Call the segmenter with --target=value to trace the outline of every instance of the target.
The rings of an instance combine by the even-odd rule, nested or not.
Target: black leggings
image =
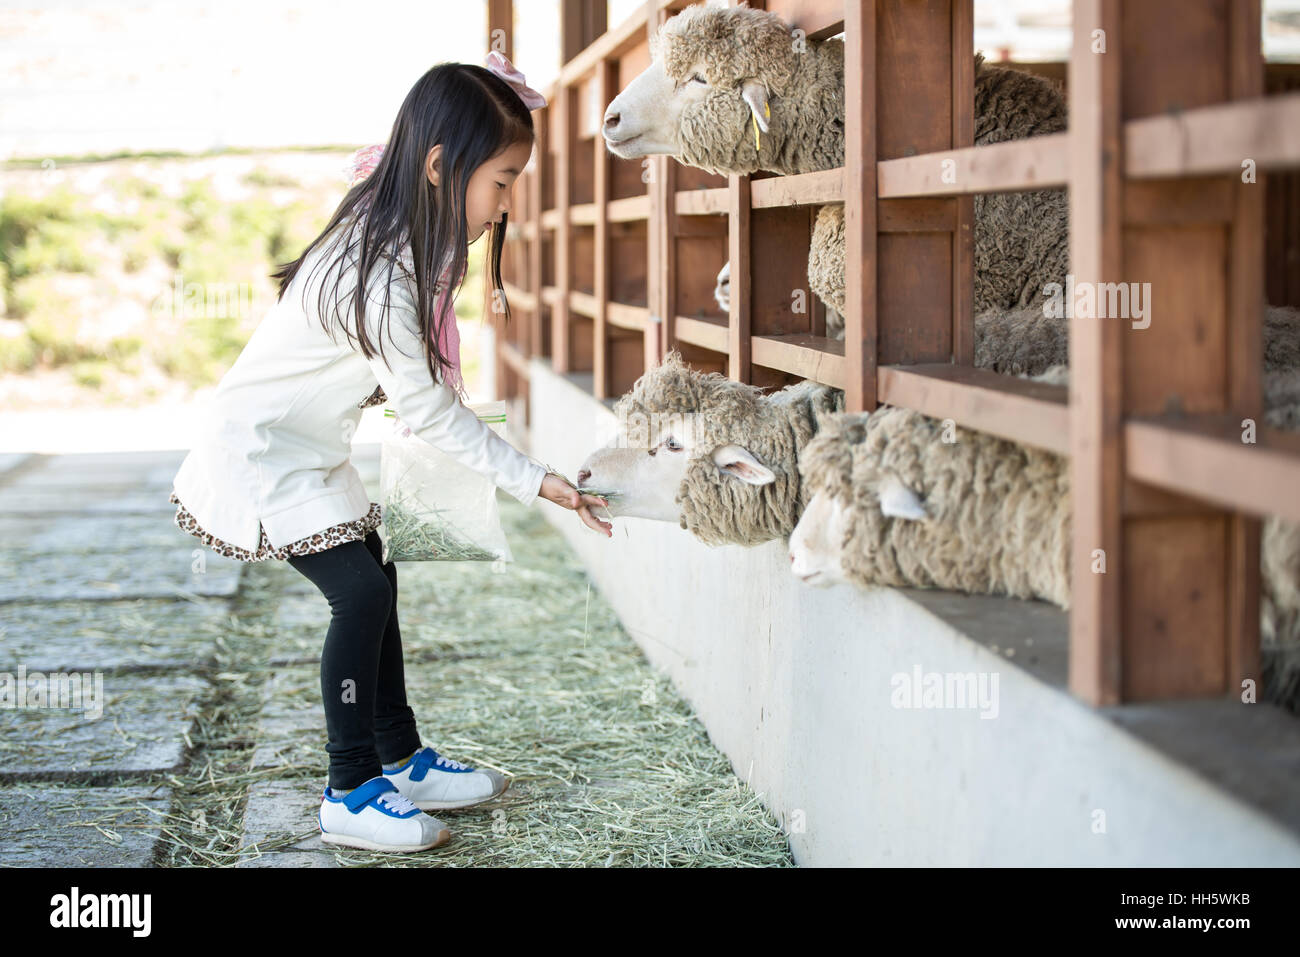
[[[382,773],[381,763],[393,763],[419,749],[421,744],[412,709],[407,705],[398,617],[396,570],[394,563],[381,564],[381,542],[377,531],[370,531],[364,541],[349,541],[314,554],[288,557],[288,562],[322,591],[333,611],[321,655],[321,687],[327,726],[330,787],[351,789]]]

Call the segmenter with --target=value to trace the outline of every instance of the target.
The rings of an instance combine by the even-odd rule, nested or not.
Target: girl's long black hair
[[[384,309],[388,310],[388,287],[394,266],[406,272],[399,258],[408,238],[420,330],[431,375],[438,380],[435,365],[450,370],[450,361],[438,345],[437,325],[445,319],[434,315],[438,266],[451,260],[449,283],[461,276],[467,265],[466,190],[469,178],[480,165],[518,142],[534,142],[534,127],[530,111],[506,82],[485,68],[464,63],[441,63],[428,70],[414,85],[403,102],[378,165],[368,177],[349,190],[320,235],[294,261],[278,266],[271,276],[279,281],[278,302],[307,258],[342,223],[344,230],[335,263],[359,262],[350,314],[357,318],[353,327],[337,312],[349,340],[355,338],[364,357],[383,356],[382,341],[377,351],[367,336],[364,319],[368,279],[380,258],[387,260]],[[499,298],[507,323],[510,315],[500,277],[500,262],[508,215],[491,228],[489,258],[493,300]],[[331,319],[339,306],[337,289],[346,269],[340,268],[333,284],[333,309],[323,304],[327,283],[321,283],[319,310],[323,327],[333,337]],[[439,185],[436,189],[425,174],[428,154],[436,144],[442,144]],[[444,321],[455,321],[453,308]]]

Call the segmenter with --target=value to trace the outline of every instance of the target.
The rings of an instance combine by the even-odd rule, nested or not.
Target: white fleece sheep
[[[706,374],[690,369],[673,350],[661,365],[646,372],[614,408],[620,430],[611,445],[590,453],[577,472],[578,485],[618,493],[611,501],[610,516],[675,521],[709,545],[738,544],[750,546],[788,536],[804,506],[797,466],[800,450],[815,433],[817,412],[843,409],[843,392],[809,380],[766,395],[760,387],[738,383],[716,373]]]
[[[1046,600],[1068,608],[1069,497],[1067,460],[1056,455],[943,423],[905,408],[884,408],[872,413],[847,413],[825,416],[819,422],[817,436],[806,446],[799,467],[809,502],[789,541],[792,573],[813,585],[848,581],[869,585],[929,587]]]
[[[789,541],[792,573],[811,585],[854,584],[943,588],[966,592],[1043,599],[1068,609],[1070,593],[1069,566],[1070,507],[1068,461],[1062,457],[961,428],[949,428],[910,409],[886,408],[874,412],[820,415],[817,435],[805,448],[799,465],[808,503]],[[1264,520],[1261,547],[1261,648],[1265,698],[1300,711],[1300,524],[1271,517]],[[1300,372],[1290,370],[1265,376],[1266,424],[1276,428],[1300,431]],[[1039,378],[1059,384],[1068,382],[1068,371],[1058,368]]]

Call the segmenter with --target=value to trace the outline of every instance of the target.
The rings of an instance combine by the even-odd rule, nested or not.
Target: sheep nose
[[[620,113],[616,112],[609,112],[605,115],[604,122],[604,132],[607,134],[612,133],[619,125],[621,117]]]
[[[578,472],[577,478],[579,487],[585,486],[592,473],[588,470],[585,469]]]

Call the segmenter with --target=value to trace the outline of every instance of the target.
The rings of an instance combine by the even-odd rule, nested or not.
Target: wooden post
[[[676,268],[675,244],[673,238],[676,226],[675,198],[677,186],[676,163],[668,156],[649,157],[649,175],[648,192],[650,199],[647,228],[647,249],[649,258],[647,271],[649,320],[645,333],[645,368],[650,369],[660,364],[667,353],[678,346],[674,332],[676,308],[675,298]]]
[[[530,205],[528,220],[531,237],[528,248],[530,285],[529,289],[533,303],[533,308],[529,316],[529,327],[526,340],[525,358],[542,354],[542,258],[543,232],[541,224],[541,214],[544,208],[543,184],[548,156],[549,102],[548,107],[534,115],[537,140],[530,177]]]
[[[877,214],[876,80],[876,0],[845,0],[845,181],[844,186],[846,245],[845,352],[846,366],[845,407],[847,411],[870,411],[876,409],[877,381]]]
[[[973,258],[974,196],[968,195],[954,199],[956,217],[952,237],[952,356],[955,364],[970,366],[974,361],[973,288],[974,271]],[[955,148],[972,146],[974,137],[974,77],[973,0],[953,0],[951,19],[952,33],[951,47],[952,113],[951,146]]]
[[[1262,328],[1259,318],[1265,303],[1265,233],[1264,174],[1256,172],[1256,183],[1246,183],[1241,176],[1233,176],[1234,211],[1229,236],[1229,276],[1228,367],[1230,404],[1245,419],[1252,419],[1259,427],[1263,409],[1260,375],[1263,358]],[[1243,680],[1259,681],[1259,611],[1261,523],[1257,518],[1237,513],[1230,518],[1228,617],[1228,695],[1239,695]],[[1235,99],[1264,95],[1264,67],[1261,55],[1261,31],[1259,3],[1237,1],[1229,9],[1228,65],[1229,69],[1228,96]]]
[[[497,345],[493,358],[494,376],[497,398],[512,399],[517,392],[513,372],[505,361],[500,345],[509,341],[509,331],[504,320],[504,313],[498,313],[492,308],[494,301],[488,257],[489,251],[485,245],[484,251],[483,288],[484,314],[490,318],[494,341]],[[487,7],[487,47],[489,51],[497,50],[509,59],[513,59],[513,0],[489,0]],[[512,276],[510,281],[517,281],[517,276]]]
[[[593,396],[599,400],[610,396],[610,347],[606,325],[609,297],[609,280],[610,258],[608,207],[610,188],[610,156],[598,129],[593,141],[594,204],[595,208],[594,235],[594,283],[595,315],[593,319]],[[613,64],[606,59],[596,64],[594,79],[597,102],[603,107],[610,99],[609,92],[614,82]]]
[[[555,232],[555,282],[557,297],[552,306],[552,367],[557,374],[563,375],[570,372],[572,360],[570,334],[569,296],[571,285],[571,257],[572,226],[570,220],[570,158],[574,136],[572,103],[573,91],[562,82],[557,82],[555,97],[555,131],[558,141],[555,176],[556,207],[559,217]]]
[[[1071,556],[1072,608],[1070,623],[1069,681],[1072,693],[1093,705],[1113,705],[1119,702],[1120,585],[1123,559],[1120,508],[1123,473],[1120,436],[1121,376],[1117,323],[1075,319],[1070,322],[1070,479],[1073,506]],[[1123,186],[1119,95],[1119,0],[1076,0],[1069,79],[1071,95],[1069,134],[1071,140],[1070,189],[1071,272],[1079,282],[1118,276],[1120,271],[1122,190]]]
[[[750,176],[729,175],[728,198],[728,255],[730,266],[730,287],[728,337],[728,377],[738,382],[751,383],[751,276],[750,249],[751,191]]]

